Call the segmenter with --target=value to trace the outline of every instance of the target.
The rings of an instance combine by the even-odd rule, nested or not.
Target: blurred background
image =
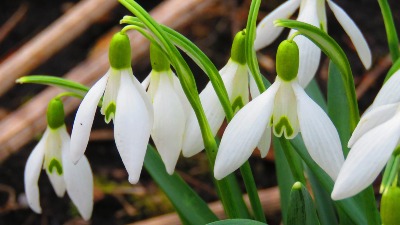
[[[86,154],[90,162],[95,176],[94,211],[90,222],[83,221],[67,195],[63,198],[57,198],[46,176],[41,176],[39,183],[42,214],[35,214],[27,205],[24,193],[23,174],[26,160],[46,127],[45,112],[49,100],[61,90],[32,84],[14,84],[17,78],[30,74],[59,76],[81,82],[89,86],[105,73],[108,67],[107,54],[110,37],[120,29],[119,20],[130,13],[115,0],[61,0],[57,1],[41,0],[0,0],[0,225],[20,224],[27,225],[40,224],[45,225],[70,224],[179,224],[179,220],[167,199],[143,168],[140,181],[136,186],[127,183],[127,175],[114,144],[112,124],[106,125],[102,117],[97,114]],[[186,36],[208,55],[218,68],[222,68],[229,58],[231,44],[234,34],[245,27],[250,0],[143,0],[138,2],[158,21],[177,30]],[[334,1],[347,12],[360,28],[372,50],[374,66],[368,71],[364,70],[351,42],[328,8],[328,32],[346,52],[352,66],[361,113],[370,104],[378,91],[391,64],[384,27],[378,4],[375,0]],[[261,159],[256,155],[250,159],[269,224],[279,224],[281,220],[279,195],[275,173],[273,150],[266,159]],[[223,213],[213,186],[206,156],[202,153],[188,159],[181,157],[175,171],[206,200],[222,218]],[[148,50],[148,42],[137,34],[132,33],[133,59],[133,70],[140,82],[150,73]],[[263,74],[272,82],[275,76],[275,54],[278,44],[289,34],[287,29],[274,44],[257,53]],[[323,55],[316,79],[324,93],[326,89],[328,58]],[[79,101],[68,98],[65,102],[67,127],[70,131]],[[262,1],[259,20],[285,1],[282,0]],[[206,75],[189,60],[196,78],[200,92],[208,81]],[[400,1],[390,1],[396,25],[400,25]]]

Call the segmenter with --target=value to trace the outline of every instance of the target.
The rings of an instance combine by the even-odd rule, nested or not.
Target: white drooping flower
[[[398,90],[400,83],[400,71],[397,71],[384,85],[367,112],[361,118],[349,141],[348,146],[350,151],[336,181],[332,194],[332,199],[339,200],[355,195],[363,190],[373,182],[379,174],[400,142],[400,93]]]
[[[231,57],[228,62],[219,72],[227,91],[233,110],[235,111],[249,102],[249,74],[247,65],[244,54],[244,43],[245,33],[239,32],[235,37],[232,49]],[[210,81],[200,95],[200,100],[205,112],[206,117],[210,125],[211,130],[214,135],[218,132],[225,118],[225,113],[222,106]],[[194,111],[191,109],[188,118],[183,141],[182,152],[185,157],[190,157],[198,153],[204,149],[204,145],[199,125]]]
[[[101,112],[105,117],[106,122],[114,121],[114,136],[117,148],[126,169],[129,175],[129,182],[134,183],[138,182],[143,164],[151,129],[153,125],[153,107],[147,94],[142,86],[132,73],[131,65],[130,48],[129,39],[126,34],[116,33],[111,42],[109,56],[111,67],[107,73],[98,81],[94,85],[86,95],[79,107],[76,115],[71,136],[71,158],[76,164],[83,155],[86,149],[89,139],[90,132],[99,101],[103,97]]]
[[[30,208],[37,213],[41,213],[40,199],[39,195],[38,180],[42,169],[45,170],[54,189],[58,197],[63,197],[66,190],[81,215],[85,220],[89,220],[91,216],[93,207],[93,178],[89,163],[85,156],[75,165],[71,161],[69,157],[70,137],[66,129],[64,122],[64,114],[62,102],[59,100],[53,100],[49,103],[48,116],[48,126],[43,136],[30,155],[25,168],[24,177],[25,192]]]
[[[142,84],[146,89],[148,86],[148,93],[152,101],[154,112],[154,122],[151,133],[152,138],[169,174],[173,174],[176,165],[181,151],[187,116],[188,113],[191,107],[184,93],[179,80],[170,68],[170,64],[168,60],[158,48],[151,44],[150,52],[153,69],[148,77]]]
[[[325,3],[325,0],[289,0],[270,13],[260,22],[257,28],[257,34],[254,46],[256,50],[263,48],[271,44],[279,35],[283,31],[283,27],[274,27],[273,21],[277,19],[289,18],[300,6],[300,8],[297,20],[303,22],[319,27],[327,31]],[[369,69],[372,62],[371,52],[365,39],[361,32],[354,22],[342,8],[330,0],[326,0],[326,2],[345,31],[349,36],[354,45],[357,52],[365,68]],[[321,51],[317,46],[304,36],[298,35],[294,39],[298,44],[300,52],[300,62],[298,74],[299,84],[305,88],[314,76],[319,66]],[[290,37],[296,30],[292,30],[289,35]]]
[[[266,156],[269,148],[271,136],[271,126],[275,136],[293,139],[300,131],[306,147],[313,160],[334,180],[335,180],[344,161],[340,140],[336,129],[324,111],[305,93],[304,89],[300,86],[296,77],[298,65],[298,48],[294,42],[285,41],[278,47],[277,60],[277,76],[275,82],[263,93],[254,99],[240,110],[228,125],[222,138],[216,160],[214,170],[214,175],[217,179],[221,179],[239,168],[243,163],[247,161],[256,147],[260,148],[262,158]]]

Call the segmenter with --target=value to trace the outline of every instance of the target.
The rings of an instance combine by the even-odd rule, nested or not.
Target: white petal
[[[133,74],[131,69],[130,69],[123,71],[122,74],[126,73],[130,76],[128,76],[136,89],[136,90],[140,95],[141,96],[143,101],[145,104],[145,108],[147,111],[150,118],[149,123],[150,121],[150,127],[154,126],[153,125],[154,117],[154,113],[153,108],[149,95],[148,95],[143,87]],[[121,79],[122,81],[122,78]]]
[[[182,104],[184,108],[186,116],[188,116],[188,115],[192,109],[192,108],[189,101],[188,100],[184,92],[180,82],[177,76],[171,71],[169,72],[172,73],[173,80],[175,92],[177,93],[180,98]]]
[[[360,137],[373,128],[385,122],[392,117],[393,117],[396,112],[396,111],[399,106],[399,104],[390,104],[388,105],[384,105],[373,109],[364,115],[363,115],[353,133],[349,141],[348,146],[349,147],[351,147]]]
[[[250,71],[249,72],[249,78],[250,82],[249,80],[250,92],[251,98],[253,99],[260,95],[260,93],[257,85]]]
[[[275,95],[279,87],[280,83],[279,81],[273,84],[269,89],[253,100],[239,111],[228,125],[222,138],[215,163],[214,172],[215,179],[221,179],[234,171],[242,165],[250,156],[253,151],[257,146],[263,136],[265,129],[269,129],[268,127],[272,113]]]
[[[27,161],[24,172],[24,183],[25,191],[28,203],[31,209],[37,213],[41,213],[41,209],[39,195],[38,181],[43,164],[44,157],[45,151],[46,140],[49,132],[47,128],[42,138],[32,151]]]
[[[373,103],[369,109],[370,110],[377,107],[382,105],[396,103],[400,101],[400,91],[397,90],[400,86],[400,70],[397,71],[397,72],[393,74],[391,78],[385,83],[377,95]]]
[[[319,66],[321,53],[320,49],[311,41],[307,38],[301,35],[299,35],[294,38],[294,40],[297,44],[299,48],[299,65],[298,78],[299,82],[302,87],[306,87],[314,76]],[[319,22],[317,10],[317,5],[316,1],[306,1],[299,14],[297,20],[303,22],[319,27]],[[296,30],[291,30],[289,36],[293,34]]]
[[[163,161],[169,174],[173,174],[175,167],[181,151],[183,135],[185,127],[186,118],[184,108],[179,97],[174,88],[172,78],[173,74],[160,74],[160,79],[158,88],[153,99],[154,113],[154,123],[151,135]]]
[[[256,32],[256,38],[254,44],[254,48],[257,50],[267,46],[275,40],[283,30],[283,27],[274,27],[273,21],[277,19],[289,18],[295,11],[299,6],[301,0],[289,0],[281,5],[270,13],[258,24]]]
[[[210,125],[211,131],[215,136],[223,122],[225,117],[225,114],[218,98],[210,82],[200,94],[200,98],[206,117]],[[198,153],[204,149],[204,145],[199,124],[197,118],[193,109],[192,109],[188,117],[184,135],[183,143],[182,148],[182,152],[185,157],[190,157]]]
[[[46,148],[44,166],[47,174],[57,196],[59,197],[63,197],[66,191],[66,187],[63,176],[63,171],[64,169],[62,163],[62,149],[64,144],[61,138],[61,131],[66,130],[65,126],[60,127],[54,130],[49,129],[49,133],[46,144]],[[54,160],[56,160],[62,168],[61,174],[59,174],[57,168],[50,168],[51,162]],[[52,170],[51,174],[49,170]]]
[[[266,130],[265,128],[263,135],[261,137],[259,142],[257,146],[260,152],[262,158],[266,157],[269,151],[271,142],[271,129],[267,128]]]
[[[146,99],[142,98],[144,94],[148,101],[148,97],[146,93],[141,94],[139,88],[144,89],[137,80],[138,85],[133,84],[136,78],[126,72],[121,72],[121,84],[117,99],[117,105],[115,119],[115,128],[114,135],[117,148],[129,175],[129,182],[133,183],[137,183],[138,179],[139,179],[148,143],[153,122],[153,115],[149,113],[149,110],[146,103]],[[153,111],[151,107],[151,112]]]
[[[294,83],[292,85],[296,95],[298,103],[298,115],[300,126],[300,130],[306,147],[310,155],[317,164],[334,180],[335,180],[344,161],[344,158],[338,133],[334,125],[326,114],[305,92],[298,84]]]
[[[337,19],[345,31],[349,36],[352,41],[363,64],[366,69],[370,69],[372,62],[372,57],[371,52],[367,43],[363,35],[360,30],[354,22],[343,9],[333,2],[329,0],[327,0],[328,4]]]
[[[93,208],[93,177],[91,169],[88,160],[84,155],[82,158],[76,165],[72,163],[69,159],[69,146],[70,138],[67,132],[64,130],[61,135],[64,143],[62,151],[62,162],[64,170],[64,179],[66,184],[66,188],[69,196],[77,208],[84,220],[89,220],[91,216]]]
[[[94,116],[96,112],[97,106],[104,92],[107,82],[108,76],[108,72],[107,74],[94,84],[94,85],[89,91],[81,103],[77,111],[73,126],[71,137],[71,149],[70,154],[71,158],[74,163],[78,162],[83,155],[86,149],[89,140],[90,132],[93,122]]]
[[[353,146],[349,153],[336,181],[331,197],[335,200],[340,200],[355,195],[364,189],[374,181],[392,154],[398,142],[400,134],[400,114],[398,114],[392,119],[373,129],[361,137]]]
[[[151,78],[151,74],[149,74],[142,82],[141,84],[145,90],[149,87],[150,82]]]

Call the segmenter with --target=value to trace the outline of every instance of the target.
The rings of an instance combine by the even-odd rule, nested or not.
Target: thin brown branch
[[[56,88],[47,88],[46,90],[37,95],[28,102],[0,122],[0,162],[4,160],[11,154],[27,143],[35,136],[40,134],[46,128],[45,114],[48,102],[52,98],[61,91]],[[217,0],[170,0],[164,2],[154,9],[151,14],[157,21],[173,28],[177,28],[187,24],[192,20],[199,16],[208,7]],[[91,57],[77,66],[67,73],[64,77],[88,85],[93,83],[106,72],[109,66],[107,49],[98,50],[98,57]],[[135,32],[131,32],[130,35],[133,52],[132,57],[134,61],[147,53],[148,49],[148,41]],[[70,113],[78,106],[79,102],[75,99],[67,99],[64,103],[66,115]],[[108,35],[116,32],[114,28]],[[180,20],[183,16],[186,20]]]
[[[1,43],[4,39],[25,16],[28,9],[28,7],[26,3],[24,3],[20,5],[20,6],[14,14],[0,27],[0,41]]]
[[[113,0],[83,0],[78,3],[71,9],[52,24],[28,42],[3,62],[0,66],[0,96],[15,85],[15,80],[21,76],[26,74],[52,56],[56,52],[64,47],[78,36],[84,32],[87,28],[117,5],[118,2]]]

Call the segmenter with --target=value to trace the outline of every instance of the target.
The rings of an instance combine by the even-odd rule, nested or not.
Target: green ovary
[[[55,168],[57,172],[58,175],[62,175],[63,173],[63,169],[61,164],[60,161],[55,158],[52,158],[50,162],[48,168],[49,173],[52,174],[54,169]]]
[[[285,132],[285,137],[289,137],[293,135],[294,131],[294,130],[290,124],[290,123],[287,117],[281,117],[278,123],[275,125],[274,126],[275,135],[280,136],[278,137],[282,136],[283,132]]]

